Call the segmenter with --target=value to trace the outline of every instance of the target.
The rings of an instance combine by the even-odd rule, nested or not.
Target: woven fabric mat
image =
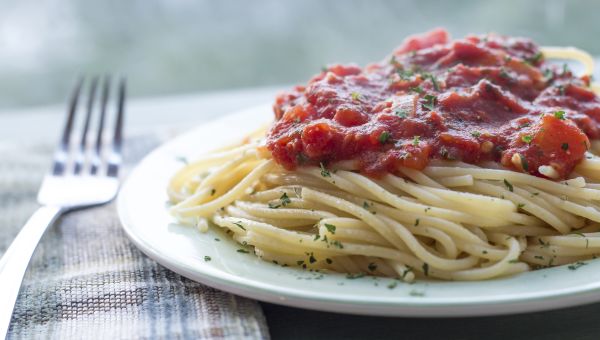
[[[113,204],[69,213],[55,223],[44,236],[34,255],[26,274],[14,312],[8,338],[18,338],[150,339],[158,338],[171,339],[264,339],[269,337],[265,319],[260,306],[257,302],[213,289],[191,281],[162,267],[141,253],[126,237],[121,227]],[[43,175],[49,169],[53,145],[12,146],[3,144],[0,148],[0,248],[1,255],[30,215],[37,208],[36,195]],[[126,143],[125,158],[128,164],[134,164],[162,140],[156,135],[144,135],[131,138]]]

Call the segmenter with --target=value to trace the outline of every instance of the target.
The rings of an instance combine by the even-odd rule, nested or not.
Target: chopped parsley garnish
[[[245,254],[249,253],[249,251],[244,249],[237,249],[237,252],[240,253],[245,253]]]
[[[363,208],[368,210],[370,206],[368,202],[366,201],[364,201],[363,204]]]
[[[233,224],[237,226],[243,230],[247,230],[246,229],[241,223],[241,221],[237,221],[239,222],[233,222]]]
[[[315,258],[313,253],[310,253],[309,259],[309,263],[312,263],[310,264],[317,262],[317,259]]]
[[[398,75],[399,75],[402,80],[409,80],[410,78],[413,74],[413,72],[409,70],[405,70],[401,68],[396,71]]]
[[[280,198],[280,202],[279,204],[275,203],[270,203],[268,204],[269,208],[274,209],[276,209],[280,207],[285,207],[286,205],[291,203],[291,201],[289,197],[288,198],[287,193],[284,192],[282,196]]]
[[[472,134],[471,135],[476,138],[480,137],[481,133],[478,131],[474,131],[470,133]]]
[[[414,146],[418,146],[420,142],[420,136],[416,135],[418,136],[414,136],[413,139],[412,143]]]
[[[397,108],[394,112],[396,116],[397,116],[401,118],[406,118],[408,117],[408,113],[405,110]]]
[[[421,297],[425,296],[425,293],[421,291],[413,290],[412,289],[409,293],[410,296],[417,297]]]
[[[439,91],[440,90],[439,85],[437,81],[437,80],[433,74],[427,73],[422,76],[426,79],[428,78],[431,80],[433,87],[435,91]]]
[[[435,108],[437,97],[432,95],[428,95],[430,94],[424,96],[422,101],[421,102],[423,107],[428,109],[432,112]]]
[[[298,163],[299,164],[301,165],[307,162],[305,161],[308,161],[308,157],[302,153],[298,153],[296,156],[296,159]]]
[[[567,143],[562,143],[561,148],[563,149],[561,150],[567,151],[569,148],[569,144]]]
[[[332,234],[335,234],[336,228],[336,226],[334,225],[325,223],[324,225],[328,231]]]
[[[420,221],[420,220],[418,217],[415,221],[414,225],[415,227],[419,225]]]
[[[508,73],[504,68],[502,68],[499,73],[500,77],[510,80],[511,78],[511,77]]]
[[[214,238],[214,241],[220,242],[220,239],[218,238]]]
[[[321,235],[317,234],[315,235],[313,240],[315,241],[319,240],[320,236]]]
[[[542,58],[543,57],[542,52],[537,52],[535,55],[529,58],[525,59],[525,62],[529,64],[537,64]]]
[[[321,176],[324,177],[331,177],[331,176],[330,172],[326,169],[322,162],[320,164],[321,172]]]
[[[587,263],[579,261],[578,261],[573,264],[568,266],[568,269],[571,270],[576,270],[582,266],[587,264]]]
[[[391,137],[389,132],[387,131],[385,131],[381,133],[378,139],[381,144],[385,144],[390,138]]]
[[[559,91],[560,96],[561,95],[565,95],[565,87],[562,85],[558,85],[557,87]]]
[[[425,276],[428,276],[429,274],[429,265],[426,263],[424,263],[422,267],[423,271]]]
[[[344,248],[342,243],[340,242],[341,241],[335,240],[330,243],[338,248],[341,249],[343,249]]]
[[[348,273],[346,276],[347,279],[356,279],[361,278],[367,275],[364,273],[358,273],[354,274]]]
[[[371,263],[368,264],[368,268],[370,272],[371,270],[371,272],[376,270],[377,269],[377,265],[376,264],[371,262]]]
[[[518,203],[517,206],[517,208],[521,209],[525,207],[525,204],[523,203]]]
[[[387,287],[389,289],[393,289],[397,287],[398,283],[398,281],[394,280],[388,284]]]
[[[565,63],[564,62],[562,70],[562,74],[565,75],[569,72],[571,71],[568,69],[568,65]]]
[[[558,111],[554,112],[555,119],[556,118],[562,120],[566,119],[565,118],[565,112],[563,111]]]
[[[507,262],[510,263],[515,264],[513,263],[517,263],[521,262],[517,259],[513,259]]]
[[[525,157],[521,155],[520,156],[521,164],[522,168],[526,171],[528,171],[528,163]]]
[[[410,90],[411,91],[415,92],[419,94],[425,93],[424,92],[424,90],[419,86],[415,87],[411,87]]]
[[[175,157],[176,160],[180,162],[181,162],[186,165],[190,163],[189,162],[187,158],[183,156],[179,156]]]
[[[204,256],[204,261],[207,262],[211,261],[211,257],[209,256]]]
[[[505,186],[507,187],[509,191],[513,192],[514,189],[512,184],[508,181],[505,178],[503,181]]]
[[[530,144],[532,142],[533,138],[533,136],[529,135],[523,135],[521,138],[522,141],[528,144]]]
[[[356,92],[352,92],[351,95],[353,101],[358,101],[362,98],[361,97],[360,93]]]

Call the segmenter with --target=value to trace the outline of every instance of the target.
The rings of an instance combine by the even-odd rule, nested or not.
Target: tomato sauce
[[[600,99],[589,89],[590,81],[588,76],[576,77],[567,67],[548,63],[532,40],[491,34],[451,40],[446,31],[438,29],[424,34],[410,37],[385,60],[362,68],[356,65],[330,65],[310,80],[306,86],[297,86],[291,91],[278,95],[274,104],[275,122],[268,134],[266,144],[276,162],[290,170],[302,165],[326,164],[341,160],[357,160],[362,173],[377,177],[387,172],[395,173],[399,167],[423,169],[431,159],[459,160],[474,164],[484,161],[495,161],[510,169],[544,177],[539,171],[539,166],[552,166],[560,178],[565,178],[582,159],[591,139],[600,138]]]

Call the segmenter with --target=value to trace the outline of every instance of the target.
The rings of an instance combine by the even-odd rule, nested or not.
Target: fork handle
[[[8,331],[13,311],[25,272],[32,256],[42,236],[47,229],[61,213],[61,208],[57,207],[43,206],[36,211],[29,219],[0,260],[0,301],[3,301],[0,305],[0,339],[6,338]]]

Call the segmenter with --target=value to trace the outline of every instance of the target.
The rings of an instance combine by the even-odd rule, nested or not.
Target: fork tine
[[[87,144],[87,139],[90,122],[93,110],[93,106],[95,101],[97,82],[98,84],[98,77],[94,77],[91,82],[89,89],[89,92],[86,110],[86,114],[82,133],[79,145],[79,149],[75,158],[74,170],[74,174],[79,174],[82,168],[85,161],[85,157]]]
[[[123,131],[124,115],[124,111],[126,91],[126,81],[123,77],[119,83],[117,109],[117,115],[115,123],[115,129],[114,134],[111,154],[109,158],[107,176],[117,177],[118,173],[118,169],[121,162],[122,156]]]
[[[67,157],[72,129],[77,106],[80,93],[83,81],[83,77],[80,77],[71,95],[67,117],[57,152],[55,153],[52,172],[54,176],[62,175],[66,167]]]
[[[103,136],[107,103],[109,98],[110,82],[110,78],[107,74],[104,78],[103,82],[100,107],[100,115],[98,123],[98,128],[92,161],[91,169],[90,171],[92,175],[96,174],[100,165],[100,161],[102,156]]]

